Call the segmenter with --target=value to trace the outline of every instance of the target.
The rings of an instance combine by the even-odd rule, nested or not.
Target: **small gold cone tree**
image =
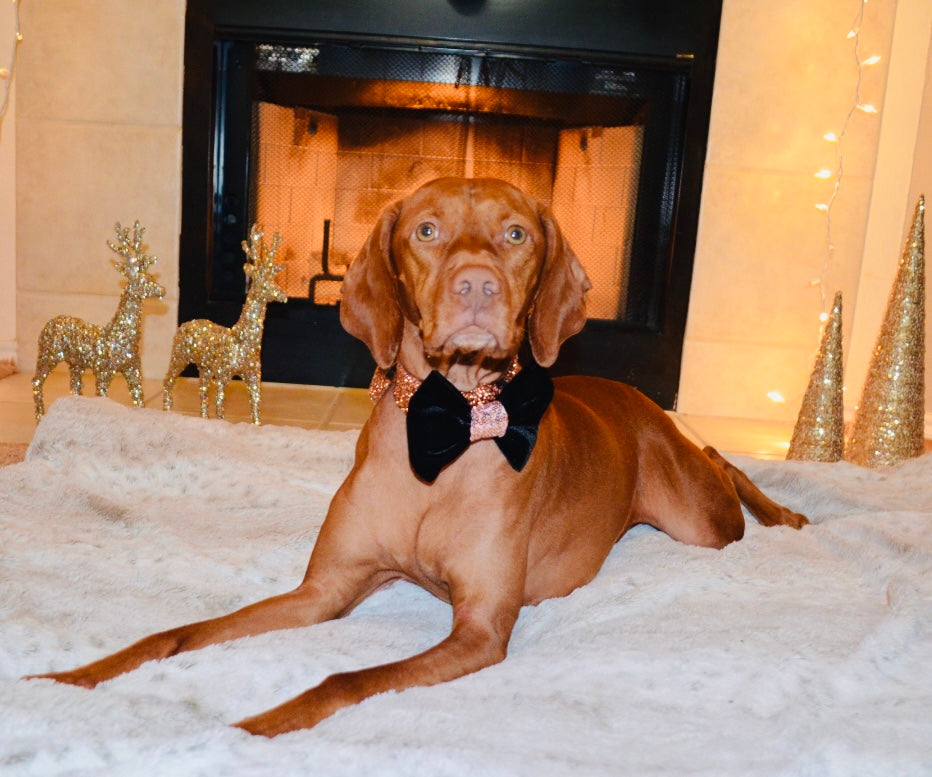
[[[820,347],[794,430],[786,459],[826,462],[835,462],[842,459],[844,448],[842,313],[842,294],[839,290],[835,296],[831,315],[826,324]]]

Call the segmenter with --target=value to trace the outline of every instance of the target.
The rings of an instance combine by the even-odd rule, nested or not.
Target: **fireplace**
[[[374,366],[365,348],[338,326],[340,279],[384,207],[427,180],[447,175],[503,178],[550,205],[593,282],[585,330],[566,344],[553,371],[601,375],[634,384],[665,407],[674,406],[694,247],[719,12],[717,4],[618,2],[526,2],[521,25],[503,24],[502,14],[516,7],[475,0],[397,0],[391,4],[315,3],[299,10],[285,0],[268,3],[190,0],[187,11],[180,321],[203,316],[228,325],[236,319],[245,294],[241,243],[252,222],[282,235],[278,257],[289,302],[269,306],[263,348],[263,379],[275,381],[366,386]]]

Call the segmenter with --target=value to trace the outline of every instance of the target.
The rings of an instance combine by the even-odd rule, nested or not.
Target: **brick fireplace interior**
[[[644,100],[603,94],[578,101],[559,94],[526,88],[542,68],[519,62],[478,56],[367,50],[367,60],[380,51],[382,79],[317,76],[318,60],[330,53],[351,57],[357,52],[347,47],[320,48],[259,46],[257,67],[265,96],[253,104],[249,219],[283,235],[278,259],[284,262],[283,283],[290,298],[309,298],[316,304],[338,304],[341,273],[357,254],[383,209],[408,191],[432,179],[445,176],[492,177],[509,181],[551,208],[592,279],[588,313],[591,319],[618,321],[626,317],[628,268],[630,263],[646,105]],[[274,82],[274,75],[304,73],[304,98],[289,98]],[[606,90],[618,74],[603,70],[600,74]],[[522,89],[490,86],[494,81],[516,81]],[[314,107],[291,104],[297,99]]]
[[[510,31],[485,3],[439,3],[446,13],[432,20],[421,0],[401,1],[410,12],[401,35],[383,20],[353,18],[346,4],[324,2],[299,12],[283,1],[260,15],[248,3],[195,0],[187,6],[182,241],[179,320],[205,316],[230,325],[245,295],[240,244],[252,222],[283,236],[278,256],[289,303],[269,307],[263,351],[264,379],[338,385],[365,385],[373,364],[362,346],[339,329],[339,281],[385,207],[426,181],[446,175],[503,178],[550,206],[593,282],[585,330],[565,346],[554,371],[596,374],[631,382],[668,408],[675,402],[701,187],[719,8],[686,9],[688,2],[672,2],[657,15],[643,12],[642,3],[607,3],[599,16],[555,2],[527,4],[523,25]]]

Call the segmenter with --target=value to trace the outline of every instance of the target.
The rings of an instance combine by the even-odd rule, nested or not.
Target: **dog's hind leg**
[[[784,525],[797,529],[801,528],[810,522],[805,516],[790,510],[767,497],[750,479],[744,472],[729,462],[711,446],[707,446],[702,451],[725,472],[733,484],[741,501],[761,524],[765,526],[773,526]]]

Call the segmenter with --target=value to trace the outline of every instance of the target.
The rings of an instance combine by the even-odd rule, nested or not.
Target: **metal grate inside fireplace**
[[[360,386],[367,384],[373,365],[364,347],[338,327],[340,280],[384,207],[430,179],[447,175],[504,178],[550,206],[593,281],[586,329],[565,345],[554,371],[596,374],[631,382],[666,407],[674,406],[699,196],[708,104],[697,106],[697,54],[679,51],[666,57],[442,40],[275,29],[221,25],[230,3],[189,2],[186,52],[184,193],[180,320],[204,316],[226,324],[234,321],[245,293],[240,243],[253,222],[281,234],[282,281],[290,301],[268,308],[262,372],[265,380]],[[207,148],[193,121],[204,116],[206,84],[210,85]],[[205,43],[211,51],[210,69],[203,70]]]

